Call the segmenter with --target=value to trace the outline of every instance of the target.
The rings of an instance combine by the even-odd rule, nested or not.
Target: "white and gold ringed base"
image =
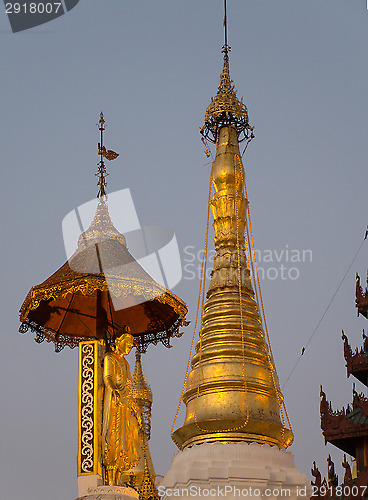
[[[241,499],[246,497],[273,500],[297,500],[309,499],[311,495],[310,484],[305,476],[294,466],[294,457],[291,453],[277,447],[264,444],[242,442],[238,443],[226,443],[217,442],[196,445],[179,452],[174,456],[172,466],[165,476],[158,488],[162,500],[167,500],[171,497],[184,499],[192,497],[217,499],[225,497],[229,500]]]

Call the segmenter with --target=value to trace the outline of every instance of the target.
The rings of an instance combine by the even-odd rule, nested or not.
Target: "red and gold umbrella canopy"
[[[57,353],[67,345],[72,348],[76,347],[80,341],[102,339],[109,343],[113,342],[117,331],[123,326],[129,326],[138,350],[144,353],[150,343],[156,344],[160,341],[169,348],[171,337],[180,336],[179,327],[188,325],[185,319],[187,308],[184,302],[174,294],[154,281],[150,275],[141,267],[127,249],[125,237],[116,230],[110,218],[106,201],[101,198],[94,219],[90,227],[79,238],[77,250],[69,260],[50,277],[30,290],[20,310],[21,334],[30,330],[36,334],[35,340],[40,343],[45,340],[54,343]]]

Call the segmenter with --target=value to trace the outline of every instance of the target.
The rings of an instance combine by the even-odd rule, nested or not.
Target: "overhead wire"
[[[288,376],[282,387],[284,389],[294,372],[302,358],[306,350],[313,338],[331,306],[345,279],[348,274],[358,255],[367,238],[368,234],[368,225],[363,239],[352,260],[341,280],[336,290],[324,311],[321,317],[309,338],[306,344],[302,348],[301,353],[298,358]]]

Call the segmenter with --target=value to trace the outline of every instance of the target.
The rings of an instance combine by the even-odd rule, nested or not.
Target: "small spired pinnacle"
[[[151,439],[150,438],[151,424],[151,408],[153,400],[152,392],[150,386],[146,383],[145,378],[143,372],[141,361],[141,354],[137,349],[136,354],[136,360],[135,367],[133,375],[132,390],[133,397],[136,401],[140,409],[141,414],[143,418],[143,425],[144,431],[146,435],[147,440]]]
[[[159,500],[158,492],[155,485],[154,480],[151,475],[147,462],[145,459],[145,463],[143,479],[141,487],[139,488],[140,500]]]
[[[99,190],[97,196],[102,202],[106,197],[106,192],[105,188],[107,185],[106,179],[108,175],[103,158],[105,158],[110,161],[115,159],[120,155],[112,150],[106,150],[106,148],[103,144],[103,133],[105,129],[104,125],[105,123],[104,116],[102,112],[100,114],[99,126],[100,134],[100,143],[98,143],[98,155],[100,155],[100,160],[98,164],[98,172],[94,175],[98,176],[98,182]]]

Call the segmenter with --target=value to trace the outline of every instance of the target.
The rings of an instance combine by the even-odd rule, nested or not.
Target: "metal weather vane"
[[[101,141],[98,145],[98,155],[100,155],[100,160],[98,164],[98,171],[95,175],[99,177],[97,185],[99,186],[99,190],[96,198],[102,199],[106,196],[106,192],[105,188],[107,184],[106,179],[108,175],[105,164],[103,158],[105,158],[110,161],[115,159],[120,155],[112,150],[106,150],[106,148],[103,144],[103,133],[105,129],[104,125],[105,121],[102,111],[100,114],[99,126]]]

